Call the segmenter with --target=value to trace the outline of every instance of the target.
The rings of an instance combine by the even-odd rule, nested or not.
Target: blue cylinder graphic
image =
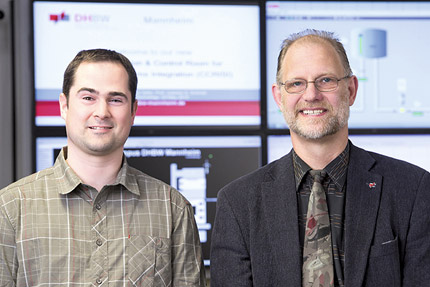
[[[367,29],[361,31],[357,33],[358,41],[357,45],[359,45],[358,49],[359,55],[368,58],[379,58],[387,56],[387,33],[385,30],[375,29]]]

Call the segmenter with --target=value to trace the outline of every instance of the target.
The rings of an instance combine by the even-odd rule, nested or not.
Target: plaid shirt
[[[14,183],[0,191],[0,286],[205,286],[205,277],[198,231],[196,227],[192,206],[179,192],[168,185],[145,174],[129,166],[125,160],[114,184],[105,186],[100,192],[82,182],[65,161],[67,150],[65,147],[58,157],[54,166],[24,178]]]

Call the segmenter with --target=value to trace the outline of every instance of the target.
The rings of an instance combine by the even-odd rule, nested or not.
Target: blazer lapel
[[[369,171],[375,162],[373,158],[366,152],[351,145],[350,162],[348,169],[345,211],[345,286],[362,286],[366,269],[370,247],[372,243],[380,199],[382,180],[382,176]]]
[[[269,236],[274,252],[273,257],[276,264],[283,272],[285,279],[289,286],[301,286],[301,269],[302,255],[299,240],[297,200],[294,182],[294,174],[292,164],[291,154],[280,160],[268,174],[266,181],[262,183],[262,201],[266,214],[266,222],[271,225],[268,229],[270,233]]]

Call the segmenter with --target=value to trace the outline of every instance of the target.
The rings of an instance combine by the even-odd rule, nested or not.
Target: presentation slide
[[[261,166],[261,138],[257,136],[208,136],[168,137],[130,137],[125,144],[124,153],[130,165],[144,172],[169,184],[179,190],[190,202],[193,206],[202,244],[205,265],[209,265],[211,232],[215,216],[217,193],[225,185],[241,176],[253,171]],[[67,144],[66,138],[42,137],[36,139],[36,159],[37,171],[52,166],[61,148]]]
[[[364,149],[409,162],[430,171],[430,161],[428,160],[430,157],[430,135],[417,135],[419,134],[409,135],[404,134],[400,135],[350,135],[349,138],[353,144]],[[270,135],[267,140],[268,152],[268,162],[271,162],[287,154],[292,148],[291,140],[290,136],[284,135]]]
[[[276,81],[277,59],[283,40],[292,34],[309,28],[334,32],[339,37],[345,48],[354,74],[358,77],[359,83],[357,98],[351,109],[349,128],[430,128],[430,96],[426,84],[430,75],[428,68],[430,64],[430,58],[426,56],[430,45],[430,37],[420,36],[419,32],[430,30],[430,2],[388,1],[384,2],[370,1],[284,1],[267,1],[266,6],[267,80],[267,103],[268,127],[273,129],[288,128],[283,117],[272,96],[271,85]]]
[[[258,5],[201,4],[172,4],[41,1],[33,1],[34,32],[35,125],[38,126],[61,126],[65,124],[60,115],[58,100],[62,88],[63,74],[68,64],[81,49],[105,48],[120,52],[131,60],[138,74],[138,88],[137,97],[139,105],[135,125],[142,126],[212,126],[238,128],[258,128],[260,124],[260,97],[261,91],[260,76],[260,14]]]

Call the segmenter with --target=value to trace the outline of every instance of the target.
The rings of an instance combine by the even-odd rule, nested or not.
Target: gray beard
[[[302,123],[297,119],[295,115],[285,115],[285,119],[291,131],[300,136],[306,139],[319,139],[329,135],[332,135],[336,133],[341,129],[347,125],[350,113],[349,104],[346,99],[339,108],[338,113],[335,115],[331,116],[322,128],[312,128],[310,127],[317,126],[320,122],[319,118],[306,124]]]

